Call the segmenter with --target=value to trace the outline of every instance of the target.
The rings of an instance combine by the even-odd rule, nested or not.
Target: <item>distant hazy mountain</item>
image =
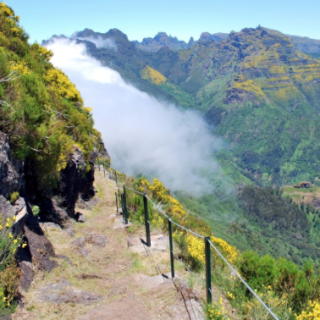
[[[320,58],[320,40],[311,39],[307,37],[291,36],[292,35],[289,36],[292,42],[294,43],[298,50],[299,50],[303,52],[314,56],[318,58]]]
[[[137,41],[132,41],[139,49],[151,52],[155,52],[164,47],[168,47],[170,49],[174,51],[180,50],[184,50],[190,48],[198,42],[191,37],[188,43],[177,39],[176,37],[172,37],[163,32],[159,32],[154,38],[148,37],[150,38],[144,38],[141,43]],[[213,40],[218,42],[227,38],[228,34],[226,33],[218,33],[212,34],[205,32],[201,34],[199,41],[208,41]]]
[[[133,42],[139,49],[147,51],[153,52],[157,51],[163,47],[167,47],[174,51],[179,50],[184,50],[190,48],[194,45],[199,41],[209,41],[214,40],[215,42],[219,42],[226,39],[229,34],[227,33],[215,33],[211,34],[207,32],[203,32],[200,37],[199,40],[195,40],[191,37],[188,43],[180,40],[175,37],[168,36],[165,32],[160,32],[153,38],[144,38],[142,42],[134,41]],[[315,57],[320,57],[320,40],[311,39],[307,37],[303,37],[291,35],[287,35],[290,39],[295,45],[297,49],[307,54],[311,55]]]

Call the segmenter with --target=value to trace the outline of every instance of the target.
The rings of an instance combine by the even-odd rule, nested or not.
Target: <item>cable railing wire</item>
[[[275,320],[279,320],[278,318],[271,310],[262,300],[259,296],[245,281],[235,269],[220,252],[210,240],[209,242],[210,244],[213,248],[218,254],[222,259],[229,267],[239,279],[247,288],[258,300],[265,308]]]
[[[124,186],[125,188],[137,194],[144,196],[144,193],[138,191],[130,188],[126,186]]]
[[[172,222],[173,224],[186,231],[187,232],[191,233],[192,234],[197,237],[204,239],[205,237],[185,227],[184,227],[181,225],[173,221]]]
[[[238,277],[241,281],[247,288],[258,300],[270,314],[275,320],[279,320],[277,317],[271,310],[262,300],[254,291],[244,280],[232,266],[227,260],[213,244],[210,240],[209,242],[210,244],[218,254],[223,260],[231,269]],[[205,238],[205,237],[189,229],[184,227],[177,223],[173,221],[172,222],[172,223],[186,231],[189,232],[194,235],[203,239]],[[171,218],[157,205],[147,196],[147,198],[154,206],[159,212],[163,214],[169,219]]]
[[[187,271],[191,273],[205,286],[206,284],[204,279],[203,279],[192,271],[181,259],[175,256],[175,259],[181,263],[186,269]]]
[[[216,247],[213,243],[209,240],[210,245],[234,273],[245,286],[252,294],[263,306],[266,310],[275,320],[279,320],[279,319],[272,311],[263,301],[259,296],[246,282],[240,275],[236,270],[228,261]],[[182,229],[192,234],[197,237],[199,237],[203,239],[205,239],[205,237],[171,220],[171,218],[151,199],[146,195],[143,193],[128,187],[124,185],[125,188],[137,194],[145,196],[152,203],[154,207],[158,212],[162,214],[168,219],[170,219],[173,224]],[[184,265],[187,269],[189,271],[194,275],[200,280],[203,282],[203,280],[190,270],[188,266],[181,260],[179,258],[175,257],[176,261],[177,260]],[[211,289],[208,290],[213,294]],[[150,220],[146,221],[150,224]],[[116,169],[113,169],[115,172],[116,173]],[[119,190],[118,184],[117,186],[118,190]],[[122,174],[125,175],[126,177],[126,174]]]

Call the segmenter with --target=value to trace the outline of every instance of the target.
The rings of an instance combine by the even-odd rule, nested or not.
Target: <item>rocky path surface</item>
[[[46,234],[54,246],[58,258],[53,258],[59,265],[50,273],[38,273],[29,291],[23,293],[23,308],[18,307],[12,318],[16,320],[32,319],[101,320],[148,320],[152,319],[199,320],[203,319],[198,295],[181,280],[171,281],[169,274],[167,243],[167,238],[160,234],[154,235],[152,248],[147,248],[142,244],[137,235],[130,237],[130,233],[134,226],[129,230],[123,227],[120,217],[115,215],[115,183],[107,178],[101,173],[96,171],[96,179],[95,186],[98,191],[99,203],[90,210],[79,210],[86,216],[86,223],[74,223],[74,233],[73,237],[58,226],[51,223],[42,225]]]

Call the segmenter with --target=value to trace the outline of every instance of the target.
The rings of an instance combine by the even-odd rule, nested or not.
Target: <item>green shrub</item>
[[[40,212],[40,210],[39,206],[34,206],[33,205],[32,210],[34,216],[38,216]]]
[[[12,304],[17,295],[18,291],[18,283],[21,275],[16,263],[15,258],[15,254],[19,246],[25,249],[26,244],[22,244],[22,238],[20,237],[15,238],[11,232],[11,228],[16,218],[8,218],[5,222],[1,215],[0,224],[0,316],[6,314],[11,313],[14,307]]]
[[[252,251],[248,251],[239,256],[238,260],[239,270],[244,277],[253,288],[261,288],[263,285],[268,286],[272,284],[274,280],[276,273],[275,259],[268,255],[260,257]]]
[[[19,192],[15,191],[16,192],[11,193],[9,201],[12,205],[19,197]]]

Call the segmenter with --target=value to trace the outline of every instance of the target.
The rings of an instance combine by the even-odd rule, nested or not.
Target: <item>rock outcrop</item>
[[[56,193],[63,199],[61,206],[66,208],[66,211],[70,217],[75,218],[75,204],[80,197],[84,201],[88,201],[93,198],[95,194],[95,190],[93,186],[94,178],[94,164],[98,156],[103,158],[110,159],[109,155],[102,142],[101,141],[100,152],[95,149],[91,154],[91,158],[88,164],[85,160],[83,154],[80,148],[76,148],[70,157],[70,159],[65,169],[61,171],[61,178]]]
[[[4,197],[8,199],[12,193],[18,191],[19,193],[23,186],[23,162],[14,160],[10,155],[10,150],[9,139],[7,135],[1,132],[0,133],[0,194],[4,196]]]
[[[311,182],[307,181],[304,181],[300,182],[295,185],[294,184],[294,188],[312,188],[313,186],[313,184]]]
[[[70,159],[66,167],[61,173],[61,179],[55,192],[57,197],[50,197],[46,190],[39,190],[36,168],[32,166],[32,162],[27,160],[24,164],[22,161],[16,161],[10,154],[10,149],[9,138],[4,134],[0,132],[0,212],[4,221],[8,218],[15,216],[16,220],[12,228],[11,232],[17,235],[23,234],[27,247],[18,249],[16,256],[18,264],[22,272],[22,277],[19,285],[24,289],[28,289],[32,281],[36,271],[50,271],[58,264],[49,258],[55,256],[54,248],[45,235],[39,223],[40,219],[44,222],[48,221],[57,224],[66,230],[72,236],[73,234],[71,218],[75,218],[75,204],[79,197],[83,203],[89,200],[94,196],[95,192],[93,185],[94,179],[94,164],[97,156],[109,159],[108,153],[101,142],[100,153],[96,150],[92,153],[89,163],[85,161],[82,151],[77,147],[70,156]],[[39,217],[33,215],[30,203],[40,206],[40,213]],[[19,192],[20,195],[14,202],[11,196],[13,192]]]

